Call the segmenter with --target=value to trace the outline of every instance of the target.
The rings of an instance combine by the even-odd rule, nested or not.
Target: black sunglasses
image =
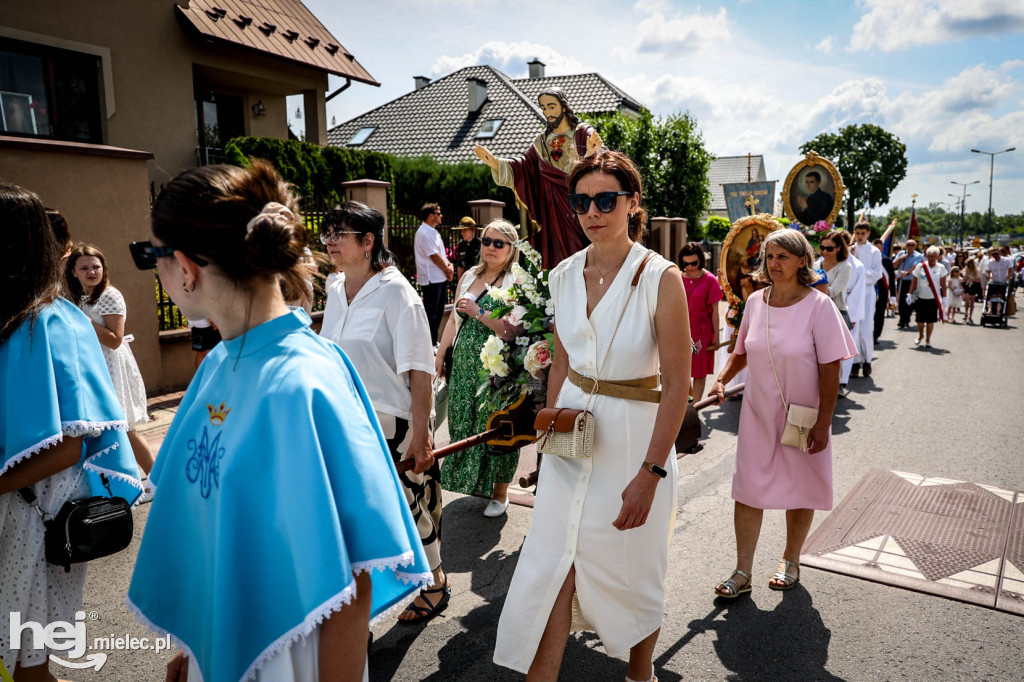
[[[833,246],[826,246],[822,245],[820,247],[822,251],[829,252],[835,251],[837,247]]]
[[[488,247],[492,246],[497,249],[503,249],[506,245],[510,245],[511,243],[507,241],[500,239],[493,239],[489,237],[484,237],[480,240],[482,245]]]
[[[699,260],[700,259],[691,261],[683,259],[685,260],[681,261],[683,262],[684,267],[695,267],[699,265]]]
[[[157,268],[157,259],[167,256],[171,256],[177,250],[182,250],[171,247],[154,245],[149,241],[143,241],[130,243],[130,251],[136,267],[141,270],[149,270]],[[209,263],[200,257],[185,253],[199,266],[205,266]]]
[[[590,210],[590,206],[592,201],[596,204],[598,211],[602,213],[610,213],[615,210],[618,196],[631,196],[635,193],[628,191],[619,191],[617,192],[600,192],[592,197],[588,195],[580,193],[568,195],[568,199],[571,210],[575,213],[580,215],[585,214]]]

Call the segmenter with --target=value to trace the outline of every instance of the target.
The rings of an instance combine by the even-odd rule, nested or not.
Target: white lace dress
[[[44,524],[37,512],[16,492],[0,495],[0,558],[0,612],[5,620],[0,628],[0,654],[10,670],[15,662],[22,667],[33,667],[46,663],[49,650],[33,648],[33,636],[28,629],[22,633],[20,651],[12,651],[7,619],[9,613],[20,612],[22,623],[33,621],[45,625],[56,621],[73,622],[75,612],[81,608],[86,572],[86,563],[72,564],[69,574],[61,567],[46,563],[44,556]],[[54,517],[67,500],[89,497],[89,486],[82,466],[73,466],[39,482],[33,486],[40,508]],[[44,450],[35,457],[47,456]]]
[[[120,346],[115,350],[101,344],[104,357],[119,400],[124,410],[130,430],[143,423],[148,422],[146,391],[138,366],[129,345],[134,338],[130,335],[125,335]],[[104,315],[119,315],[126,318],[126,307],[123,295],[116,288],[108,285],[95,304],[89,304],[83,295],[78,305],[92,321],[101,326],[106,327]]]

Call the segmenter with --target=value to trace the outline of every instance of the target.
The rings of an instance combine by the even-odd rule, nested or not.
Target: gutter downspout
[[[346,83],[338,89],[326,96],[325,102],[328,102],[335,97],[347,89],[351,86],[352,82],[350,78],[346,78]]]

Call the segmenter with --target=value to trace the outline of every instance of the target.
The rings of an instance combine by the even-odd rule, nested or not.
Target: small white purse
[[[818,419],[818,408],[791,404],[786,401],[774,364],[771,353],[768,323],[772,287],[767,290],[766,307],[766,342],[769,358],[779,391],[782,400],[787,409],[787,419],[781,438],[781,443],[788,446],[797,447],[804,452],[808,451],[807,435]]]

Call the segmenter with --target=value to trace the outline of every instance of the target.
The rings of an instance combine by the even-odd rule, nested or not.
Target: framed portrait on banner
[[[821,220],[833,225],[840,212],[845,191],[842,179],[834,164],[829,160],[812,151],[789,172],[782,189],[782,200],[786,214],[791,220],[810,227]]]
[[[758,268],[762,242],[769,233],[777,229],[786,229],[771,214],[759,214],[738,219],[733,225],[722,244],[720,282],[730,304],[735,306],[746,301],[750,294],[762,286],[754,282],[752,275]]]

